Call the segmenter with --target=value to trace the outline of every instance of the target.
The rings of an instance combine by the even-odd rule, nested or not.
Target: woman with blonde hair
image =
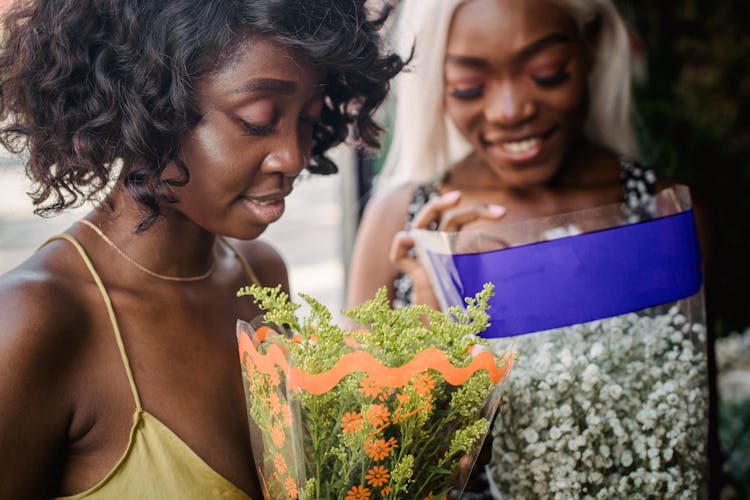
[[[414,53],[409,68],[396,79],[394,136],[376,191],[364,214],[353,253],[348,294],[348,307],[363,302],[385,285],[396,307],[418,302],[438,306],[427,275],[414,253],[409,228],[472,231],[526,221],[621,202],[629,220],[637,220],[649,211],[653,193],[670,184],[656,178],[653,171],[641,165],[632,120],[630,35],[612,0],[405,0],[401,5],[396,45],[403,54]],[[697,210],[699,230],[704,238],[707,226]],[[707,246],[702,240],[705,262]]]
[[[413,243],[403,229],[432,226],[450,230],[482,228],[482,218],[505,224],[622,201],[632,207],[639,206],[667,182],[657,182],[653,171],[638,163],[640,156],[632,123],[630,35],[612,0],[531,0],[520,2],[493,0],[405,1],[400,7],[395,48],[405,54],[413,50],[411,65],[395,80],[393,139],[371,203],[365,211],[353,253],[347,303],[352,306],[372,296],[379,287],[386,286],[396,305],[433,300],[428,279],[410,251]]]

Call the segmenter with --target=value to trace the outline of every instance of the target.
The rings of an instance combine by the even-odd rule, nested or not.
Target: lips
[[[554,127],[551,129],[541,133],[535,133],[507,135],[489,135],[484,137],[483,141],[490,150],[505,160],[513,162],[527,162],[537,159],[543,152],[545,146],[556,130]]]
[[[260,195],[243,195],[238,198],[241,203],[253,216],[259,222],[265,224],[269,224],[279,219],[283,214],[285,207],[285,203],[284,198],[290,193],[286,192],[276,192],[274,193],[268,193]]]

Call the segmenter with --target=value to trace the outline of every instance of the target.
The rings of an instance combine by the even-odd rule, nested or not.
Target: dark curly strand
[[[147,213],[141,229],[149,228],[160,214],[161,203],[176,201],[168,195],[170,185],[184,185],[188,179],[188,168],[178,158],[180,140],[200,119],[194,90],[198,81],[228,62],[241,44],[254,36],[266,37],[284,45],[327,73],[326,107],[314,132],[313,154],[308,169],[315,173],[333,173],[337,169],[324,153],[351,134],[365,145],[377,147],[380,129],[371,116],[387,94],[390,79],[402,69],[404,63],[397,55],[383,55],[378,32],[388,13],[387,9],[373,20],[365,8],[365,0],[38,0],[21,2],[5,17],[3,46],[0,58],[0,143],[14,153],[28,151],[27,173],[37,187],[31,195],[40,215],[54,213],[98,197],[119,174],[131,196],[145,207]],[[180,180],[162,180],[162,172],[173,161],[182,173]]]

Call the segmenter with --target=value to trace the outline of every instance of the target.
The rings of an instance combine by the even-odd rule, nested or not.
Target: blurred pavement
[[[309,176],[299,180],[294,191],[287,200],[287,209],[281,220],[271,225],[260,238],[270,243],[283,255],[288,267],[293,295],[303,292],[313,296],[331,309],[337,318],[344,301],[344,277],[342,231],[342,176],[338,174],[331,176]],[[17,265],[35,250],[49,236],[64,230],[90,209],[85,207],[66,212],[53,218],[42,218],[33,214],[33,207],[26,193],[30,187],[24,176],[20,160],[0,150],[0,275]]]

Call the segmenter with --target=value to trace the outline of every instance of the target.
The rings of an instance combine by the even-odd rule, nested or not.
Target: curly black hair
[[[384,53],[379,32],[390,9],[369,13],[363,0],[20,0],[4,19],[0,65],[0,143],[10,151],[29,154],[26,169],[36,188],[31,194],[38,215],[52,214],[102,196],[112,181],[122,179],[130,195],[146,209],[140,231],[150,227],[160,215],[162,203],[177,201],[169,195],[171,185],[185,185],[189,169],[178,159],[180,140],[200,119],[195,91],[198,80],[226,65],[239,47],[251,37],[264,37],[279,43],[326,72],[325,106],[319,123],[314,127],[312,156],[307,169],[314,173],[334,173],[337,168],[324,153],[351,135],[365,145],[377,148],[380,128],[371,116],[387,95],[390,81],[405,65],[397,55]],[[172,162],[182,171],[179,180],[164,180],[161,173]]]

